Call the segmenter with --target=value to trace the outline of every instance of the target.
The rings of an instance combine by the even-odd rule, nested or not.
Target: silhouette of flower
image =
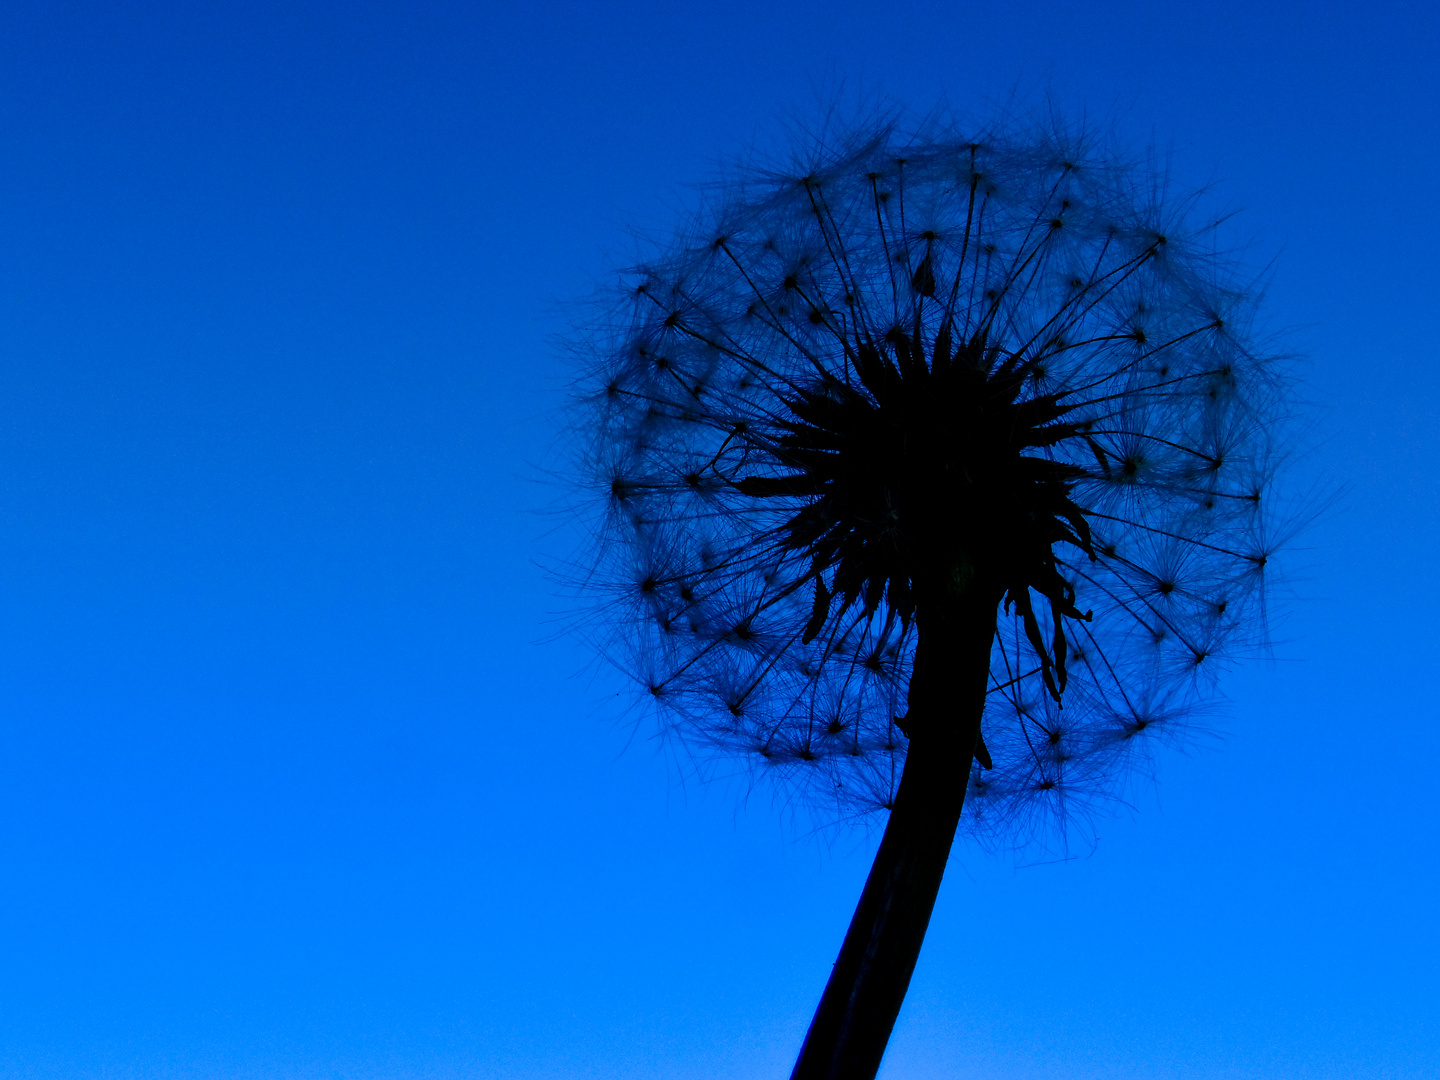
[[[600,575],[615,602],[608,624],[622,629],[621,662],[678,730],[808,782],[847,811],[891,805],[907,745],[903,707],[917,639],[916,602],[925,576],[999,565],[1005,605],[993,651],[971,821],[993,833],[1044,806],[1063,816],[1068,795],[1114,777],[1117,761],[1185,716],[1185,705],[1253,624],[1270,549],[1264,509],[1278,384],[1245,338],[1250,305],[1245,292],[1226,284],[1181,212],[1159,204],[1147,178],[1056,139],[1022,144],[949,140],[903,142],[890,129],[793,174],[751,176],[714,209],[708,228],[640,267],[604,329],[592,336],[587,471],[607,500]]]
[[[944,861],[968,789],[968,827],[994,843],[1018,842],[1111,790],[1137,749],[1174,729],[1211,684],[1214,667],[1257,636],[1270,543],[1267,488],[1284,383],[1247,340],[1252,298],[1235,285],[1155,177],[1088,150],[1083,139],[1054,133],[1029,139],[904,136],[891,126],[835,148],[817,140],[793,172],[754,172],[731,184],[690,233],[636,269],[585,338],[585,471],[603,508],[596,539],[610,653],[678,733],[741,755],[848,813],[893,809],[872,884],[880,874],[910,779],[913,819],[940,839],[895,859]],[[934,890],[918,918],[917,954]]]

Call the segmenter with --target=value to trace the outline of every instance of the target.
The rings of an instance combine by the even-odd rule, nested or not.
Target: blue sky
[[[1257,267],[1273,263],[1266,310],[1304,361],[1315,436],[1294,480],[1345,494],[1300,540],[1273,660],[1235,673],[1222,741],[1164,759],[1135,813],[1107,821],[1089,858],[1029,868],[957,848],[883,1078],[1418,1078],[1440,1074],[1436,672],[1440,273],[1440,16],[1419,4],[1061,3],[515,4],[20,3],[0,16],[0,1078],[761,1078],[787,1074],[866,872],[875,837],[808,838],[763,796],[683,783],[645,729],[634,738],[615,705],[619,682],[553,631],[560,600],[539,568],[553,492],[534,479],[552,449],[565,362],[550,343],[570,299],[630,254],[629,229],[664,231],[687,188],[840,82],[923,108],[1051,99],[1159,150],[1181,187],[1214,183]]]

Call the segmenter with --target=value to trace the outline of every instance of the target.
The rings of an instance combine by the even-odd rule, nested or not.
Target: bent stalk
[[[973,586],[964,594],[916,612],[919,633],[904,725],[910,740],[901,780],[884,834],[856,910],[793,1071],[791,1080],[871,1080],[876,1074],[917,961],[959,821],[980,731],[999,596]]]

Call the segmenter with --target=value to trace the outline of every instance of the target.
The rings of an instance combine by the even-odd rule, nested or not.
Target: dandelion
[[[585,338],[584,472],[595,494],[607,647],[671,728],[697,744],[727,750],[844,814],[889,811],[882,843],[793,1074],[800,1079],[874,1076],[909,982],[968,793],[967,829],[992,843],[1021,843],[1103,801],[1145,745],[1173,730],[1210,687],[1216,666],[1255,638],[1271,547],[1267,527],[1273,436],[1283,384],[1246,338],[1252,298],[1228,282],[1181,207],[1166,204],[1158,181],[1063,134],[1027,138],[906,135],[891,124],[837,147],[816,140],[800,169],[750,174],[732,185],[691,232],[636,270]]]

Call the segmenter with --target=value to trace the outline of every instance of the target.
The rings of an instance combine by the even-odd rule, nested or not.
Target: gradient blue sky
[[[1440,15],[1422,3],[816,3],[124,3],[16,0],[0,12],[0,1078],[98,1078],[736,1078],[786,1076],[865,875],[874,838],[819,842],[782,827],[767,798],[681,784],[662,753],[615,719],[613,677],[575,678],[586,657],[574,642],[544,643],[558,602],[537,565],[551,492],[532,480],[550,450],[563,362],[549,344],[563,305],[628,253],[627,228],[663,228],[684,186],[839,79],[922,107],[1050,96],[1066,110],[1116,118],[1130,143],[1167,152],[1181,184],[1217,182],[1258,262],[1276,256],[1268,310],[1307,361],[1319,437],[1295,478],[1348,492],[1304,537],[1275,660],[1237,673],[1224,742],[1165,760],[1136,814],[1108,821],[1090,858],[1027,868],[957,848],[883,1078],[1414,1079],[1440,1075],[1436,676],[1440,475]]]

